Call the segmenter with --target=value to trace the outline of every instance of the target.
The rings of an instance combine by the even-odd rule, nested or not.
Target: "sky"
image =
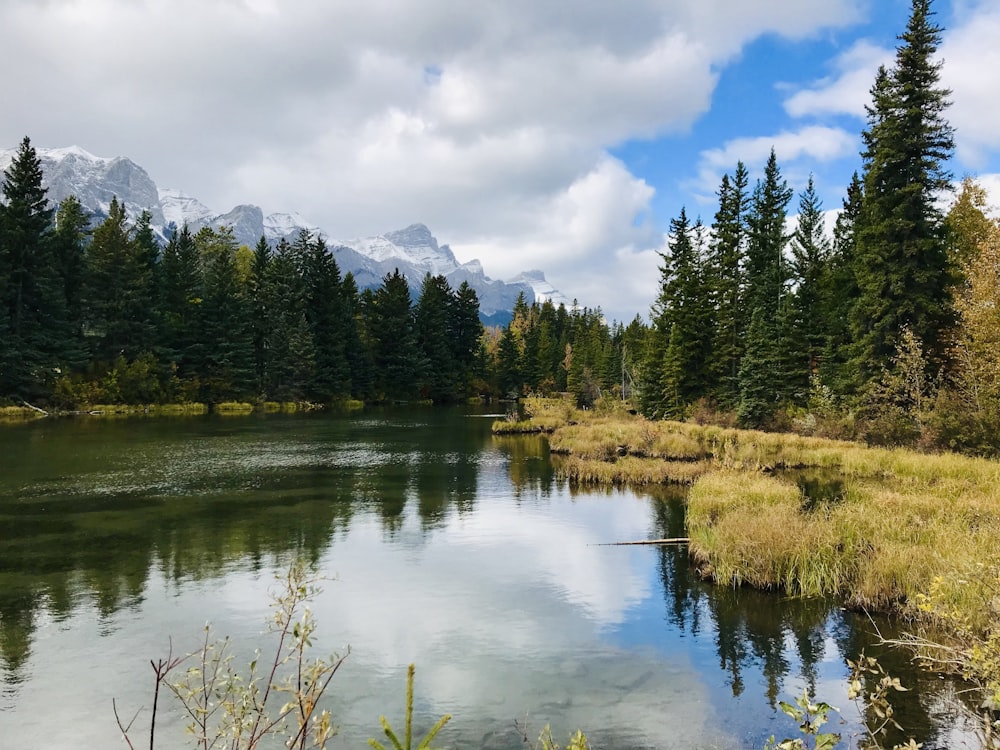
[[[221,214],[239,203],[255,203],[268,212],[297,212],[334,240],[378,234],[421,222],[463,262],[478,258],[494,279],[538,268],[559,291],[620,321],[647,314],[657,291],[665,230],[681,208],[711,224],[719,180],[742,159],[756,180],[771,148],[796,195],[812,173],[826,209],[838,209],[858,157],[868,92],[879,63],[890,63],[910,10],[910,0],[332,0],[0,0],[0,102],[0,147],[15,147],[26,134],[36,147],[79,146],[99,156],[126,156],[144,167],[159,187],[180,189]],[[1000,26],[1000,0],[935,0],[935,20],[944,27],[942,81],[953,91],[948,117],[956,129],[955,178],[974,174],[1000,197]]]

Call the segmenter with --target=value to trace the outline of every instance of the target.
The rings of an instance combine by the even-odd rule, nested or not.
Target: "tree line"
[[[944,116],[950,93],[940,85],[940,65],[934,58],[943,30],[932,22],[931,0],[914,0],[893,66],[880,68],[871,90],[860,165],[848,188],[830,238],[825,231],[823,210],[812,177],[799,196],[794,230],[787,225],[792,195],[773,151],[754,187],[742,161],[720,180],[716,212],[709,226],[681,211],[670,223],[658,293],[648,322],[608,323],[598,309],[518,299],[509,325],[484,330],[478,316],[478,298],[466,283],[454,291],[443,277],[426,277],[415,303],[401,274],[388,274],[379,289],[359,291],[350,273],[342,276],[323,239],[303,232],[295,241],[238,248],[229,229],[179,230],[161,251],[146,212],[131,222],[117,200],[92,232],[88,215],[73,197],[53,209],[46,202],[39,161],[26,138],[5,177],[0,215],[0,398],[44,400],[55,404],[252,399],[334,401],[350,397],[368,401],[421,398],[444,402],[475,394],[505,397],[567,391],[583,406],[608,396],[630,400],[648,417],[716,419],[750,427],[793,429],[886,443],[919,443],[993,453],[1000,445],[1000,230],[986,214],[986,193],[968,178],[949,211],[942,210],[941,195],[949,189],[953,131]]]
[[[710,225],[689,217],[684,207],[671,222],[662,261],[659,291],[647,324],[598,326],[570,344],[576,362],[554,367],[565,340],[553,347],[553,311],[537,306],[519,311],[499,342],[501,380],[527,390],[571,390],[583,404],[602,392],[625,392],[648,418],[704,418],[753,428],[786,429],[893,444],[913,443],[984,453],[1000,451],[1000,227],[989,216],[983,188],[967,177],[949,211],[941,207],[952,180],[946,166],[954,148],[954,131],[944,116],[950,93],[940,85],[940,64],[934,58],[943,30],[932,21],[931,0],[912,0],[911,14],[892,66],[879,69],[872,87],[859,170],[853,175],[830,237],[826,232],[823,209],[812,176],[799,196],[794,229],[788,222],[793,197],[773,149],[760,178],[751,188],[749,171],[741,161],[720,180],[717,209]]]
[[[359,291],[351,274],[342,275],[323,239],[307,232],[271,247],[263,237],[253,249],[237,244],[230,228],[179,229],[161,249],[147,211],[131,221],[122,204],[113,198],[106,217],[92,228],[90,214],[71,196],[52,209],[45,196],[40,160],[26,137],[5,175],[0,213],[0,396],[13,401],[36,401],[66,408],[98,403],[222,402],[236,400],[309,401],[327,403],[353,398],[368,401],[422,398],[444,403],[477,392],[482,328],[477,293],[466,283],[453,290],[444,277],[427,276],[414,303],[406,279],[397,271],[386,276],[378,289]]]
[[[641,408],[649,416],[684,417],[698,403],[734,415],[741,426],[804,429],[886,443],[916,442],[990,453],[1000,447],[1000,289],[997,267],[997,223],[986,216],[986,193],[968,178],[949,212],[943,211],[941,198],[952,182],[946,165],[954,149],[954,132],[944,116],[950,93],[939,84],[941,63],[934,58],[943,30],[932,22],[931,0],[913,0],[909,22],[900,37],[894,65],[878,70],[867,111],[861,166],[849,185],[831,237],[825,234],[822,208],[812,177],[799,197],[795,229],[785,228],[792,195],[772,151],[762,176],[751,190],[744,163],[722,178],[718,191],[718,209],[709,228],[689,219],[683,207],[671,225],[642,368]]]

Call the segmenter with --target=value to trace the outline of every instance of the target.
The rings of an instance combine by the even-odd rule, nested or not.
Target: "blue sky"
[[[879,62],[888,61],[909,14],[910,0],[481,0],[370,0],[364,4],[306,0],[49,0],[0,2],[1,66],[32,75],[0,77],[0,146],[15,146],[26,133],[37,147],[79,146],[99,156],[128,156],[145,168],[160,188],[180,189],[221,214],[239,203],[256,203],[266,212],[297,212],[335,241],[383,233],[421,221],[464,262],[477,258],[495,279],[537,267],[561,292],[620,320],[647,313],[656,293],[664,231],[681,206],[710,223],[719,178],[742,158],[755,176],[773,144],[785,177],[799,191],[812,171],[826,209],[837,209],[858,156],[867,93]],[[1000,0],[936,0],[937,19],[944,27],[944,82],[955,91],[949,117],[957,129],[956,177],[972,172],[1000,193]]]
[[[799,193],[810,171],[814,174],[817,188],[827,210],[839,208],[852,173],[860,168],[860,133],[865,124],[863,107],[854,111],[790,113],[785,105],[799,92],[819,91],[843,72],[837,60],[858,51],[882,48],[890,65],[897,35],[902,31],[910,14],[910,0],[884,0],[866,5],[863,20],[843,28],[826,30],[806,39],[794,40],[767,33],[746,45],[736,60],[720,69],[710,109],[686,132],[653,139],[632,139],[610,150],[632,173],[657,187],[650,212],[662,230],[664,218],[676,215],[683,204],[691,217],[700,215],[709,224],[717,206],[714,191],[718,183],[703,178],[704,154],[739,139],[774,140],[785,176],[796,190],[789,213],[795,212]],[[851,140],[851,148],[839,149],[827,159],[780,149],[779,133],[793,134],[811,126],[842,130]],[[950,166],[957,180],[971,173],[993,184],[993,175],[1000,170],[1000,150],[992,146],[974,158],[955,158]],[[935,21],[945,26],[961,24],[975,6],[937,1]],[[732,153],[753,166],[752,180],[761,173],[761,148],[740,157],[738,147]],[[735,163],[726,163],[725,171],[731,173]]]

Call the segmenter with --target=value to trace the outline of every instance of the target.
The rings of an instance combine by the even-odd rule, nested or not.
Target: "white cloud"
[[[723,173],[732,173],[738,161],[743,161],[753,177],[766,163],[773,148],[784,175],[794,185],[803,184],[809,172],[816,163],[827,163],[858,152],[858,135],[836,127],[813,125],[794,131],[784,131],[772,136],[747,137],[729,140],[721,147],[702,151],[695,189],[709,195],[718,188]]]
[[[844,114],[864,119],[866,105],[870,103],[870,89],[880,65],[891,66],[895,54],[894,50],[878,46],[867,40],[859,40],[846,51],[837,57],[832,64],[836,71],[834,75],[816,82],[811,87],[795,92],[784,102],[786,113],[797,118],[811,116],[837,115]]]
[[[625,140],[683,132],[708,110],[720,69],[738,56],[746,43],[767,32],[797,39],[860,20],[863,0],[701,0],[624,0],[617,4],[552,0],[470,3],[457,0],[380,0],[349,4],[306,0],[286,4],[268,0],[89,0],[50,0],[44,3],[0,3],[0,27],[5,29],[0,65],[32,73],[0,79],[5,115],[0,125],[0,144],[15,145],[26,132],[39,147],[78,144],[99,155],[127,155],[146,168],[159,186],[181,188],[220,212],[249,201],[272,211],[297,211],[335,238],[377,233],[422,220],[461,255],[478,254],[490,275],[503,276],[518,257],[546,270],[556,284],[591,304],[614,305],[606,276],[595,284],[584,271],[593,262],[598,273],[618,274],[660,241],[654,226],[634,224],[649,211],[652,189],[606,155]]]
[[[1000,147],[1000,80],[994,73],[1000,66],[1000,8],[991,3],[984,3],[963,15],[963,23],[947,33],[941,48],[942,56],[945,62],[942,73],[942,82],[952,90],[952,106],[946,114],[956,129],[957,157],[968,167],[975,169],[985,166],[987,151]]]

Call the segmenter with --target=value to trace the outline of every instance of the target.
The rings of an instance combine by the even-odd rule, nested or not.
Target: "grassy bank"
[[[570,479],[583,482],[644,485],[657,482],[691,483],[687,521],[691,555],[703,574],[723,584],[781,590],[793,595],[833,595],[853,607],[899,613],[938,630],[959,667],[1000,689],[1000,463],[952,454],[925,454],[903,449],[872,449],[856,443],[675,422],[651,422],[615,407],[567,414],[565,402],[528,401],[527,411],[542,414],[557,470]],[[821,470],[835,489],[821,498],[810,497],[801,486],[798,470]]]

